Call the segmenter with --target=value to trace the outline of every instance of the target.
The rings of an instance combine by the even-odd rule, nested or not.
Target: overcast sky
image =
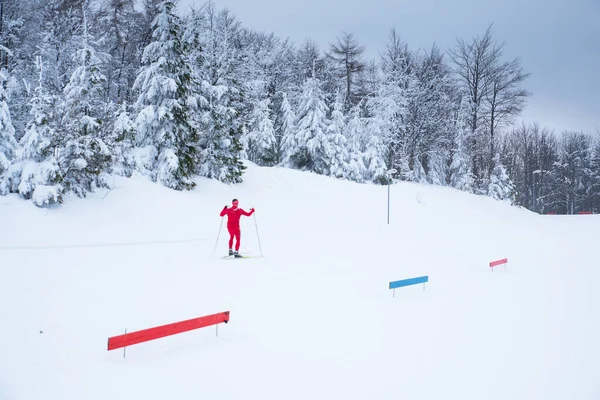
[[[505,42],[505,59],[520,57],[525,71],[532,74],[524,84],[532,93],[522,117],[528,122],[536,121],[558,132],[565,130],[593,132],[600,128],[600,0],[331,0],[215,0],[219,8],[226,7],[247,27],[260,31],[273,32],[281,38],[291,38],[298,46],[307,38],[314,40],[324,52],[343,31],[352,32],[358,41],[366,47],[365,59],[378,59],[385,46],[390,29],[394,27],[411,49],[428,48],[435,42],[444,51],[455,44],[457,36],[466,39],[483,34],[489,23],[494,23],[495,38],[500,42]],[[206,0],[179,0],[178,10],[183,13],[192,5],[200,7]]]

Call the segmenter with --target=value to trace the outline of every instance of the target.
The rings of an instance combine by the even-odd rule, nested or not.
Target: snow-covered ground
[[[113,191],[101,191],[84,200],[71,200],[60,209],[42,210],[14,196],[0,197],[0,400],[157,399],[503,399],[600,399],[600,269],[598,264],[600,223],[599,216],[542,216],[486,198],[439,187],[403,183],[391,186],[391,224],[386,224],[387,186],[362,185],[291,170],[250,166],[243,184],[233,187],[200,178],[194,192],[176,192],[139,178],[117,180]],[[206,328],[128,347],[125,359],[122,350],[106,351],[109,336],[224,311],[232,312],[229,324]],[[219,211],[236,196],[242,208],[256,207],[256,217],[242,219],[242,251],[260,255],[257,229],[264,257],[223,261],[228,238],[223,225],[216,254],[213,250],[220,224]],[[430,283],[397,289],[393,298],[388,282],[428,274]],[[509,265],[489,270],[489,261],[507,257]]]

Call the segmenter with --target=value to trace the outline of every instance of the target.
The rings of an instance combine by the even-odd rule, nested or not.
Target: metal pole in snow
[[[124,358],[126,358],[126,345],[124,348]],[[125,329],[125,335],[127,333],[127,329]]]
[[[396,173],[397,172],[395,169],[391,169],[387,171],[388,189],[388,195],[387,214],[387,223],[389,226],[390,206],[390,186],[392,174]]]
[[[262,248],[261,246],[259,234],[256,219],[256,213],[254,213],[254,220],[257,236],[261,257],[263,257]]]
[[[220,227],[218,233],[215,244],[213,251],[213,255],[215,253],[217,246],[220,234],[221,231],[224,218],[225,217],[221,217]]]

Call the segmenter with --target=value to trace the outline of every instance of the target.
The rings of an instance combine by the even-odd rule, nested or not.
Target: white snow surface
[[[116,179],[114,190],[101,190],[84,200],[68,197],[60,208],[40,209],[12,194],[0,199],[0,400],[132,399],[476,399],[579,400],[600,398],[600,302],[598,252],[599,216],[542,216],[494,200],[442,187],[406,183],[392,184],[390,225],[387,221],[387,187],[353,183],[303,172],[249,164],[244,183],[232,187],[209,179],[197,179],[198,187],[190,192],[177,192],[139,177]],[[122,350],[106,351],[109,336],[230,310],[230,323],[209,327],[127,347],[125,359]],[[221,260],[228,247],[224,223],[216,253],[212,253],[221,221],[218,213],[236,197],[244,209],[256,208],[255,217],[242,217],[242,251],[260,257],[236,260]],[[394,298],[388,282],[428,274],[430,283],[396,289]],[[507,257],[509,264],[490,270],[488,262]]]

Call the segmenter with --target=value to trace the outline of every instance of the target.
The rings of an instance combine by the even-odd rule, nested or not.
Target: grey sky
[[[343,31],[353,32],[358,41],[366,47],[365,59],[376,59],[385,46],[390,28],[394,27],[411,49],[428,48],[435,42],[443,51],[454,44],[457,37],[467,39],[483,34],[489,23],[494,23],[495,39],[505,42],[505,58],[520,57],[525,71],[532,74],[525,84],[527,89],[533,92],[523,115],[526,122],[535,121],[556,131],[570,130],[592,132],[600,128],[600,0],[452,0],[308,0],[296,1],[274,0],[216,0],[217,6],[228,8],[246,27],[261,31],[272,32],[282,38],[290,37],[298,46],[307,38],[311,38],[325,51]],[[182,13],[191,5],[198,6],[204,4],[205,0],[179,0],[179,8]]]

